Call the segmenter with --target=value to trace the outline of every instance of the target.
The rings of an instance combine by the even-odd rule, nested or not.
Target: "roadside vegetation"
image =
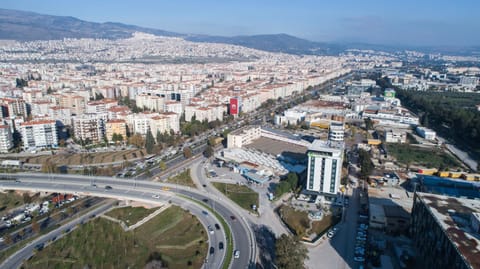
[[[105,214],[106,215],[124,222],[129,226],[133,225],[143,219],[157,210],[159,208],[155,208],[147,209],[143,207],[124,207],[120,208],[117,208],[110,211]]]
[[[206,256],[208,245],[206,232],[198,219],[179,207],[172,206],[151,220],[134,230],[126,232],[116,223],[100,218],[91,221],[81,226],[66,237],[59,239],[34,255],[32,259],[23,263],[23,268],[200,268]]]
[[[170,177],[166,180],[167,183],[178,184],[192,187],[196,187],[196,186],[193,181],[190,174],[190,169],[187,169],[174,176]]]
[[[275,261],[276,268],[281,269],[298,269],[305,268],[304,262],[308,257],[308,251],[306,247],[299,241],[298,237],[282,234],[276,241],[275,245],[276,263]]]
[[[252,208],[253,205],[258,206],[259,204],[259,194],[248,187],[244,185],[230,184],[227,183],[213,182],[213,186],[215,187],[226,196],[237,204],[241,207],[252,212],[256,212]]]

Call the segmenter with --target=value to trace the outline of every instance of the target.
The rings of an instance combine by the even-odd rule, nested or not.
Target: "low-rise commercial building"
[[[427,139],[428,140],[435,140],[436,136],[436,132],[432,130],[425,127],[417,126],[416,129],[417,134],[423,138]]]

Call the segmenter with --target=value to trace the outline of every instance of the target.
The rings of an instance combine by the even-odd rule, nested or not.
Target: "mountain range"
[[[135,32],[143,32],[159,36],[180,37],[193,42],[211,42],[238,45],[250,48],[273,52],[280,52],[294,54],[323,55],[337,55],[347,49],[357,48],[388,51],[392,52],[397,50],[410,49],[415,49],[426,52],[439,51],[438,48],[401,48],[389,46],[354,43],[346,44],[318,42],[311,41],[286,34],[271,34],[227,37],[221,36],[186,34],[113,22],[98,23],[85,21],[69,16],[54,16],[16,10],[0,9],[0,40],[32,41],[37,40],[57,40],[65,38],[92,38],[115,39],[128,38]],[[458,48],[448,48],[452,50],[458,53]],[[478,53],[479,48],[471,48]]]

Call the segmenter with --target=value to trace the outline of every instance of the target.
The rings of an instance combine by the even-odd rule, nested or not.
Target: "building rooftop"
[[[432,214],[436,219],[450,240],[456,247],[465,260],[469,263],[472,268],[480,268],[480,235],[472,230],[470,226],[470,218],[471,214],[480,212],[480,201],[476,200],[450,197],[449,196],[421,193],[417,193],[418,197],[428,206]]]
[[[343,150],[344,146],[344,142],[325,140],[321,140],[317,139],[315,140],[314,140],[309,148],[309,150],[318,151],[323,151],[327,149],[336,150]]]

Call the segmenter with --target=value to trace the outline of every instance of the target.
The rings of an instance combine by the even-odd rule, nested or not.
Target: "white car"
[[[240,256],[240,251],[239,250],[235,250],[234,253],[234,258],[239,258]]]
[[[152,198],[159,199],[160,199],[160,196],[158,194],[154,194],[153,196],[152,194]]]
[[[365,258],[364,257],[360,257],[356,256],[355,258],[354,256],[354,261],[360,262],[364,262],[365,260]]]

